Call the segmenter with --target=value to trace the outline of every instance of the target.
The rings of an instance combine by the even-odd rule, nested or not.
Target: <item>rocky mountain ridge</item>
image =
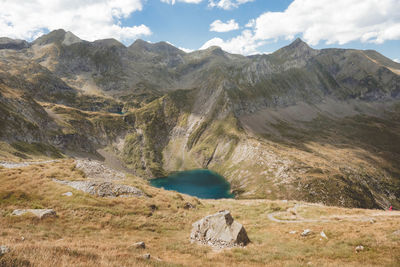
[[[299,199],[335,205],[380,208],[390,204],[399,205],[400,114],[400,65],[374,51],[335,49],[315,50],[299,39],[269,55],[246,56],[229,54],[217,47],[186,53],[165,42],[153,44],[138,40],[128,47],[113,39],[87,42],[69,32],[58,30],[41,37],[31,43],[3,38],[0,41],[0,139],[14,156],[29,157],[36,153],[53,156],[62,154],[101,157],[98,149],[106,150],[137,175],[147,178],[162,176],[172,171],[196,168],[210,168],[225,176],[231,182],[233,191],[241,198]]]

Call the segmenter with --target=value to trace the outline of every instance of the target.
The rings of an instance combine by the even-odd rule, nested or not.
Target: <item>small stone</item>
[[[135,244],[131,245],[137,249],[144,249],[146,248],[145,243],[146,242],[140,241],[142,242],[133,243]]]
[[[150,206],[149,204],[149,208],[152,210],[150,211],[154,211],[158,209],[158,207],[156,205],[152,204]]]
[[[394,231],[393,234],[394,235],[400,235],[400,230],[396,230],[398,231]]]
[[[186,202],[183,207],[185,209],[192,209],[196,207],[192,204],[188,202]]]
[[[68,196],[69,197],[73,195],[73,193],[71,192],[67,192],[62,194],[64,196]]]
[[[306,236],[310,235],[311,234],[311,230],[309,229],[305,229],[301,234],[301,236],[305,237]]]
[[[148,260],[152,257],[151,256],[148,252],[147,254],[142,255],[142,258]]]
[[[372,224],[376,222],[376,220],[375,219],[371,219],[369,222]]]
[[[327,239],[328,239],[325,233],[324,234],[324,230],[323,232],[322,230],[320,234],[322,238]]]
[[[9,252],[10,250],[7,246],[3,245],[1,245],[0,248],[0,256],[1,256]]]
[[[25,239],[25,237],[23,235],[21,238],[21,241],[24,241]]]
[[[296,234],[298,232],[296,231],[290,231],[289,234]]]
[[[358,253],[364,250],[364,246],[360,245],[355,248],[355,252]]]

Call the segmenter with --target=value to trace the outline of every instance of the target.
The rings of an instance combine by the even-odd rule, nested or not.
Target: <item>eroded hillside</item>
[[[190,53],[186,53],[166,43],[152,44],[139,40],[127,48],[116,40],[83,41],[69,32],[58,30],[48,34],[31,43],[20,43],[4,38],[0,52],[0,136],[3,148],[2,157],[23,158],[65,156],[69,155],[112,159],[142,178],[162,176],[172,171],[197,168],[211,168],[231,181],[233,192],[240,198],[296,199],[348,207],[385,208],[390,204],[400,208],[400,111],[399,107],[400,87],[400,65],[373,51],[333,49],[315,50],[300,40],[269,55],[243,56],[229,54],[216,47]]]

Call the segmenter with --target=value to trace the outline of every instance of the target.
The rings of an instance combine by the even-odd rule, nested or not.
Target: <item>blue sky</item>
[[[265,0],[258,0],[240,5],[239,7],[227,10],[220,8],[210,8],[207,1],[203,1],[198,4],[192,4],[177,2],[174,5],[163,3],[157,0],[149,0],[146,4],[141,12],[136,12],[123,23],[129,25],[145,24],[152,30],[153,34],[149,36],[142,37],[142,39],[153,42],[167,41],[177,46],[193,50],[197,50],[210,39],[217,37],[227,40],[239,35],[244,26],[252,19],[254,19],[267,12],[284,12],[294,0],[281,0],[277,1]],[[380,44],[370,42],[352,41],[344,44],[334,43],[328,45],[323,41],[311,46],[318,49],[335,47],[365,49],[373,49],[378,51],[391,59],[400,59],[400,37],[396,40],[390,40]],[[210,31],[210,24],[216,20],[227,21],[233,19],[239,24],[240,29],[222,33]],[[277,40],[269,40],[268,44],[260,46],[257,50],[259,52],[272,52],[290,43],[293,39],[278,38]],[[294,37],[303,37],[301,32]]]
[[[0,0],[0,36],[32,40],[52,30],[61,28],[71,31],[81,38],[91,41],[104,38],[116,38],[128,46],[138,38],[152,42],[167,41],[188,51],[202,49],[212,45],[218,45],[228,52],[244,54],[267,53],[272,52],[300,37],[314,48],[340,47],[344,48],[373,49],[392,59],[400,60],[400,0],[394,0],[266,0],[28,0]]]

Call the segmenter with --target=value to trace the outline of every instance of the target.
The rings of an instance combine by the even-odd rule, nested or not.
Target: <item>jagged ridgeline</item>
[[[146,178],[160,177],[173,171],[200,168],[209,168],[227,177],[237,198],[295,199],[349,207],[381,208],[390,205],[400,208],[400,65],[374,51],[335,49],[314,50],[298,38],[288,46],[268,55],[243,56],[230,54],[217,47],[186,53],[164,42],[153,44],[138,40],[128,47],[113,39],[87,42],[68,32],[59,29],[30,42],[0,38],[0,124],[1,156],[10,158],[59,157],[67,155],[112,156],[137,175]]]

